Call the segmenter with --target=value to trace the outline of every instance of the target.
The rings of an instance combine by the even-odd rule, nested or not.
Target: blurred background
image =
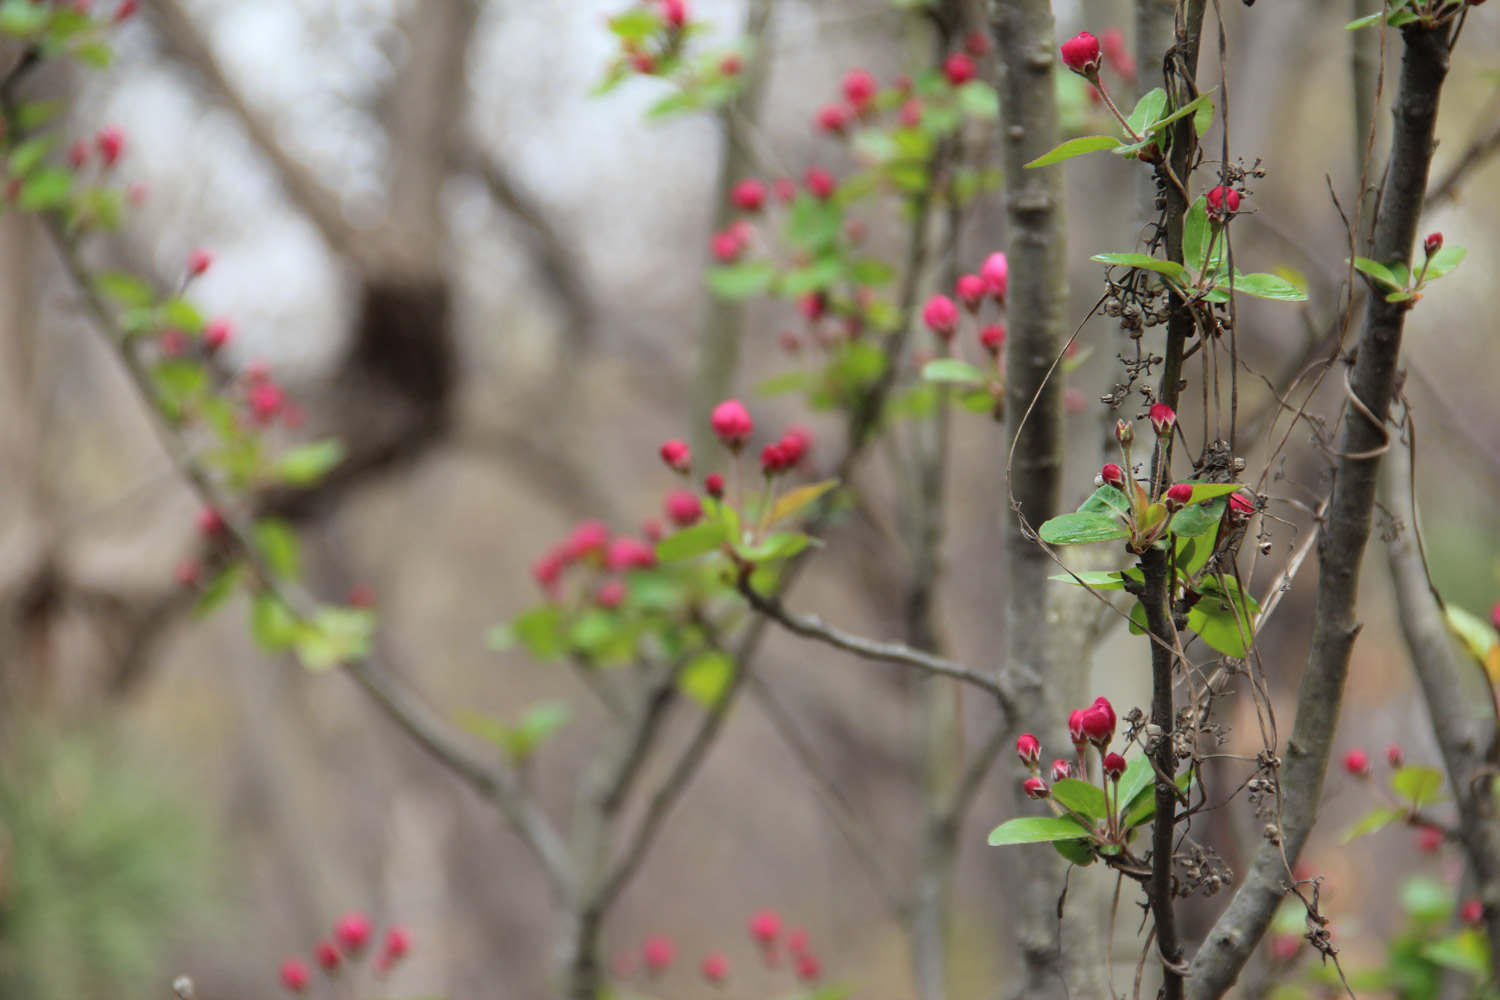
[[[326,593],[373,590],[386,651],[439,713],[474,709],[511,719],[542,698],[573,702],[573,715],[527,776],[548,812],[566,815],[574,774],[593,744],[592,707],[572,673],[485,648],[485,632],[537,600],[528,565],[585,516],[635,531],[673,483],[654,455],[663,438],[695,434],[693,392],[721,139],[712,115],[645,121],[663,85],[644,78],[591,98],[617,46],[603,22],[629,0],[521,4],[500,0],[164,0],[123,26],[108,70],[30,80],[34,92],[67,99],[69,136],[121,127],[128,149],[116,170],[145,195],[99,260],[173,283],[192,247],[211,247],[217,260],[191,293],[207,314],[232,318],[231,366],[269,365],[318,431],[344,437],[352,458],[328,486],[282,510],[305,536],[308,579]],[[174,975],[189,973],[209,1000],[272,996],[281,959],[309,951],[346,909],[408,926],[414,946],[383,995],[544,997],[555,941],[547,886],[499,816],[410,744],[343,675],[312,675],[253,646],[241,601],[198,620],[172,569],[194,545],[195,506],[41,232],[10,214],[0,224],[0,999],[165,998]],[[723,949],[746,998],[791,990],[788,972],[762,972],[744,926],[751,911],[769,906],[808,931],[828,977],[871,997],[914,996],[903,928],[829,813],[823,789],[760,701],[744,700],[608,923],[609,954],[633,956],[647,934],[670,934],[682,960],[650,990],[662,996],[702,995],[696,957]],[[1263,166],[1234,235],[1244,270],[1295,269],[1310,285],[1309,303],[1241,305],[1237,340],[1249,368],[1282,385],[1331,327],[1348,249],[1330,186],[1349,211],[1356,185],[1348,3],[1224,5],[1232,156]],[[1485,159],[1426,221],[1469,257],[1410,317],[1407,391],[1421,428],[1418,478],[1433,571],[1448,600],[1484,616],[1500,593],[1495,285],[1500,164]],[[762,678],[878,849],[884,880],[905,887],[915,873],[915,688],[907,675],[775,635],[763,650]],[[928,58],[922,21],[884,0],[777,0],[764,44],[771,66],[759,137],[788,172],[852,166],[850,149],[816,133],[811,116],[856,64],[885,82]],[[983,668],[998,647],[1005,441],[998,425],[967,412],[957,418],[942,619],[955,657]],[[1375,802],[1337,773],[1309,864],[1329,877],[1323,902],[1350,957],[1388,931],[1398,881],[1373,871],[1447,872],[1452,856],[1420,854],[1400,828],[1340,849],[1336,834]],[[1393,621],[1382,554],[1373,540],[1362,595],[1364,616],[1338,748],[1402,743],[1409,762],[1437,762]],[[867,635],[894,635],[905,555],[876,516],[840,522],[790,603]],[[984,847],[1001,796],[981,793],[962,838],[954,927],[955,996],[1000,996],[1006,981],[1006,870],[1025,856]],[[1098,155],[1068,164],[1071,322],[1082,322],[1100,293],[1095,251],[1133,249],[1139,213],[1121,161]],[[1500,90],[1500,20],[1484,9],[1465,28],[1441,111],[1438,174],[1495,122]],[[1310,426],[1295,426],[1267,475],[1266,554],[1256,561],[1254,592],[1263,595],[1301,539],[1327,478]],[[1088,405],[1071,416],[1070,505],[1089,493],[1113,416],[1094,401],[1116,381],[1120,331],[1100,316],[1079,337],[1093,355],[1070,379]],[[775,344],[795,311],[779,304],[751,307],[735,390],[769,426],[799,420],[832,443],[838,431],[789,399],[755,400],[754,385],[799,363]],[[1311,559],[1260,640],[1285,735],[1310,617]],[[1117,627],[1099,645],[1095,688],[1121,708],[1145,703],[1144,645]],[[1059,35],[1131,24],[1127,3],[1054,3]],[[1000,195],[981,200],[959,256],[973,268],[1004,241]],[[1240,803],[1213,816],[1215,847],[1233,868],[1260,824]],[[739,2],[696,0],[694,12],[730,40],[745,17]],[[1247,699],[1232,715],[1227,752],[1254,752],[1260,740]],[[1248,469],[1257,475],[1288,426],[1254,423]],[[1136,956],[1133,911],[1123,907],[1116,960],[1127,976]],[[1242,414],[1274,410],[1264,381],[1242,377]],[[968,694],[962,736],[980,740],[993,713]],[[1221,84],[1211,11],[1200,84]],[[873,245],[894,251],[895,211],[870,220]],[[860,479],[878,498],[900,487],[876,463]],[[1064,719],[1032,722],[1045,744],[1064,745]],[[1310,407],[1328,419],[1340,398],[1334,376]],[[1017,777],[1008,753],[991,772],[991,791]],[[1225,790],[1250,773],[1226,763]]]

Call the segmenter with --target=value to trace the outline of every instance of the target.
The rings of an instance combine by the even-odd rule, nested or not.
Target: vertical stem
[[[1167,551],[1153,547],[1139,561],[1143,572],[1143,599],[1151,641],[1152,689],[1151,723],[1159,735],[1148,748],[1160,773],[1174,779],[1177,764],[1173,734],[1174,715],[1173,688],[1175,669],[1175,630],[1171,621],[1170,596],[1170,567]],[[1151,876],[1149,894],[1158,951],[1163,961],[1163,1000],[1180,1000],[1183,994],[1182,946],[1177,933],[1173,887],[1173,857],[1177,799],[1175,784],[1157,777],[1155,789],[1156,816],[1152,828]]]

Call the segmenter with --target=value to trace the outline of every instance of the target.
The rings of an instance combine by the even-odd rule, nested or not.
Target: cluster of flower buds
[[[755,911],[748,920],[748,933],[760,952],[766,969],[782,968],[782,948],[791,957],[794,974],[803,982],[814,983],[822,976],[821,962],[809,948],[807,932],[800,928],[786,928],[779,913],[769,908]],[[654,979],[663,976],[670,970],[677,958],[676,944],[671,937],[658,933],[647,937],[636,954],[620,955],[613,963],[614,973],[621,978],[630,978],[638,968]],[[731,965],[723,951],[713,950],[704,955],[698,966],[698,971],[707,983],[716,987],[723,987],[729,979]]]
[[[627,594],[621,575],[631,570],[652,568],[656,562],[652,546],[631,536],[612,536],[609,527],[596,519],[578,523],[564,540],[553,546],[532,565],[532,575],[549,599],[555,601],[561,600],[564,575],[575,568],[585,574],[583,592],[589,601],[607,608],[617,607]],[[678,514],[686,514],[679,501],[675,509]],[[669,497],[669,517],[673,513]]]
[[[1051,783],[1072,777],[1087,778],[1087,751],[1091,746],[1099,754],[1104,775],[1116,781],[1127,765],[1119,754],[1107,752],[1117,729],[1117,716],[1108,699],[1100,696],[1089,706],[1071,712],[1068,719],[1068,730],[1075,749],[1076,760],[1072,762],[1063,759],[1053,760],[1049,770]],[[1041,776],[1042,746],[1034,734],[1026,733],[1018,737],[1016,745],[1017,757],[1030,774],[1023,782],[1024,792],[1034,800],[1050,797],[1050,784]]]
[[[634,72],[644,75],[654,75],[661,71],[664,65],[680,54],[689,26],[689,13],[687,0],[646,0],[639,6],[655,16],[655,30],[642,39],[634,33],[622,36],[622,48],[620,62]],[[726,55],[719,71],[725,76],[734,76],[740,71],[737,63],[726,64],[729,59]]]
[[[1372,757],[1361,747],[1353,747],[1346,752],[1342,761],[1343,769],[1351,776],[1367,779],[1373,772]],[[1388,765],[1393,769],[1400,769],[1404,764],[1404,752],[1399,744],[1393,743],[1386,746],[1385,757]]]
[[[350,912],[337,921],[330,937],[319,942],[314,949],[314,962],[326,976],[332,978],[367,954],[374,935],[373,924],[364,913]],[[379,977],[388,974],[409,951],[411,944],[408,931],[399,924],[387,927],[380,949],[374,951],[373,970]],[[309,964],[300,958],[290,958],[282,963],[279,972],[280,984],[291,993],[305,993],[313,980]]]

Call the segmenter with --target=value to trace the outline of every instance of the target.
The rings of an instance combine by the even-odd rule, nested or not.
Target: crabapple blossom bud
[[[1004,346],[1006,335],[1006,328],[1001,324],[991,324],[982,328],[979,333],[979,339],[982,346],[993,356],[998,356]]]
[[[1126,768],[1126,762],[1120,754],[1112,752],[1104,756],[1102,763],[1103,772],[1110,780],[1118,781]]]
[[[632,68],[638,73],[644,75],[651,75],[655,73],[657,66],[654,56],[649,53],[641,51],[630,51],[628,55],[628,60]]]
[[[688,527],[700,520],[703,514],[701,502],[695,494],[685,489],[677,489],[668,494],[664,503],[664,508],[668,518],[679,527]]]
[[[821,974],[821,963],[817,957],[805,952],[797,956],[796,963],[796,972],[799,979],[806,982],[812,982],[817,980]]]
[[[1051,779],[1053,783],[1072,777],[1072,764],[1068,761],[1059,759],[1053,761],[1051,767]]]
[[[712,235],[710,243],[710,249],[716,260],[723,264],[730,264],[737,260],[744,248],[738,232],[732,229],[727,229]]]
[[[922,123],[923,105],[920,99],[914,98],[909,98],[902,104],[898,114],[898,121],[905,128],[916,128]]]
[[[716,985],[722,984],[726,980],[728,973],[728,961],[722,953],[714,952],[704,957],[700,967],[703,977],[710,983]]]
[[[1418,849],[1425,853],[1435,853],[1443,847],[1446,838],[1442,830],[1430,825],[1424,825],[1418,831],[1416,841]]]
[[[587,520],[577,524],[563,544],[562,551],[565,559],[572,562],[593,555],[602,556],[609,541],[609,528],[600,520]]]
[[[836,188],[836,182],[831,174],[822,168],[815,167],[809,169],[804,176],[804,183],[809,193],[819,200],[826,200],[831,197]]]
[[[997,303],[1003,303],[1008,289],[1008,261],[1004,253],[999,251],[989,254],[980,269],[980,275],[985,282],[989,295],[995,299]]]
[[[206,537],[212,537],[220,534],[226,529],[226,524],[220,512],[214,506],[206,506],[199,511],[196,521],[196,526],[199,533]]]
[[[716,406],[711,415],[711,424],[712,428],[723,444],[734,451],[738,451],[753,431],[753,421],[745,406],[736,399],[729,399]]]
[[[1083,729],[1082,720],[1085,709],[1070,711],[1068,726],[1070,737],[1076,748],[1081,750],[1088,741]]]
[[[1041,777],[1033,776],[1023,781],[1023,788],[1028,797],[1035,799],[1044,799],[1050,796],[1050,790],[1046,782]]]
[[[1175,411],[1165,403],[1157,402],[1152,405],[1149,410],[1149,418],[1157,437],[1165,437],[1171,434],[1175,425],[1176,417]]]
[[[672,29],[681,29],[687,21],[687,8],[685,0],[660,0],[663,18]]]
[[[766,195],[765,185],[759,179],[747,178],[737,183],[731,191],[731,200],[736,207],[748,212],[759,212],[763,206]]]
[[[71,144],[67,156],[67,161],[70,167],[76,170],[81,168],[87,163],[90,153],[89,147],[85,140],[79,139]]]
[[[1097,77],[1101,59],[1101,46],[1099,40],[1092,34],[1086,31],[1080,33],[1061,45],[1060,49],[1063,61],[1067,68],[1092,80]]]
[[[1041,757],[1041,746],[1039,741],[1033,734],[1027,733],[1018,737],[1016,747],[1018,757],[1023,764],[1033,768],[1038,765]]]
[[[832,135],[843,135],[847,130],[851,116],[848,108],[844,105],[835,103],[823,106],[818,112],[815,120],[818,128],[825,133]]]
[[[772,476],[786,470],[789,466],[786,453],[781,442],[777,441],[764,446],[761,453],[761,463],[763,475]]]
[[[1124,419],[1118,419],[1115,426],[1115,436],[1118,443],[1124,447],[1128,448],[1133,441],[1134,436],[1132,424]]]
[[[951,339],[955,333],[959,317],[958,307],[946,296],[938,294],[932,296],[924,306],[922,314],[924,322],[932,332],[945,340]]]
[[[282,963],[279,971],[280,981],[283,987],[290,992],[297,993],[304,992],[310,981],[310,974],[306,965],[301,960],[293,958]]]
[[[1100,475],[1101,482],[1105,485],[1111,486],[1117,489],[1123,489],[1125,484],[1125,478],[1123,470],[1118,464],[1108,463],[1102,467]]]
[[[353,911],[338,919],[334,929],[334,936],[340,948],[345,955],[354,955],[361,951],[368,942],[372,929],[371,921],[364,913]]]
[[[1424,251],[1429,257],[1437,253],[1443,246],[1443,236],[1441,232],[1434,232],[1425,237],[1423,243]]]
[[[1167,489],[1165,496],[1166,505],[1170,509],[1177,509],[1189,503],[1192,497],[1193,487],[1187,483],[1177,483]]]
[[[1390,766],[1394,768],[1399,768],[1403,765],[1404,759],[1403,749],[1397,744],[1393,743],[1386,748],[1386,757]]]
[[[252,418],[258,423],[265,424],[272,420],[282,409],[285,403],[284,393],[276,383],[268,380],[256,381],[249,389],[247,396]]]
[[[965,274],[958,278],[955,285],[955,294],[959,301],[972,313],[978,309],[986,293],[986,286],[984,281],[978,274]]]
[[[109,126],[100,130],[96,135],[95,142],[100,154],[103,165],[107,168],[114,166],[123,152],[125,141],[124,133],[119,127]]]
[[[798,301],[798,310],[808,322],[815,322],[822,318],[826,311],[827,301],[821,292],[809,292]]]
[[[1343,759],[1343,766],[1348,774],[1358,777],[1367,777],[1371,772],[1371,762],[1367,753],[1361,748],[1353,748],[1347,752]]]
[[[594,597],[595,603],[600,607],[607,610],[615,609],[622,604],[627,594],[627,590],[624,582],[618,579],[611,579],[603,583],[597,590]]]
[[[974,79],[976,74],[976,67],[973,57],[965,52],[956,52],[949,56],[944,63],[943,72],[949,83],[955,87],[960,86]]]
[[[610,544],[605,562],[608,568],[614,571],[621,571],[631,569],[649,569],[656,564],[655,554],[651,547],[636,539],[622,536],[613,540]]]
[[[1480,899],[1474,898],[1464,902],[1460,909],[1460,917],[1466,924],[1477,925],[1482,922],[1484,913],[1483,903]]]
[[[781,933],[782,923],[780,916],[774,909],[762,909],[752,914],[748,926],[751,936],[762,945],[766,945],[776,940]]]
[[[1206,210],[1209,217],[1216,221],[1222,221],[1234,215],[1240,209],[1241,195],[1237,190],[1228,186],[1220,185],[1210,189],[1206,196]]]
[[[809,947],[808,934],[804,928],[792,928],[787,931],[786,941],[788,949],[793,955],[800,955],[806,953]]]
[[[341,962],[341,955],[336,945],[332,941],[326,940],[318,944],[315,951],[315,957],[318,964],[325,972],[332,972],[337,969]]]
[[[646,939],[642,947],[642,957],[648,972],[654,975],[664,972],[671,964],[675,956],[675,946],[671,939],[663,935],[655,935]]]
[[[787,468],[795,467],[803,458],[812,446],[812,436],[810,431],[803,427],[794,425],[784,432],[779,442],[783,457]]]
[[[355,583],[350,589],[347,599],[348,606],[359,609],[373,609],[376,604],[376,597],[374,589],[368,583]]]
[[[878,86],[873,75],[863,68],[856,68],[849,71],[844,77],[842,88],[845,99],[858,111],[862,111],[874,96]]]
[[[410,939],[409,934],[405,928],[399,925],[392,925],[387,930],[383,947],[382,956],[387,965],[392,964],[405,956],[410,951]]]
[[[200,248],[192,251],[188,256],[187,265],[188,274],[195,277],[203,274],[212,266],[213,256],[209,251]]]
[[[545,590],[549,590],[556,585],[566,565],[567,560],[560,550],[554,549],[540,557],[532,564],[531,571],[534,579]]]
[[[117,8],[112,19],[116,23],[121,23],[132,17],[136,12],[138,8],[137,0],[123,0]]]
[[[659,453],[665,464],[674,471],[685,475],[690,471],[692,462],[691,449],[687,443],[679,439],[669,439],[660,446]]]
[[[972,31],[963,40],[964,50],[977,59],[982,58],[990,49],[990,39],[983,31]]]
[[[1228,510],[1232,519],[1242,520],[1247,518],[1254,513],[1254,504],[1242,494],[1234,493],[1229,496],[1228,503]]]
[[[206,324],[203,336],[204,343],[208,350],[213,351],[221,349],[229,340],[232,335],[233,328],[231,323],[228,319],[220,317],[212,320]]]
[[[718,473],[710,473],[705,477],[704,484],[705,493],[716,499],[722,498],[724,491],[724,480],[722,475]]]
[[[1111,742],[1116,728],[1113,710],[1097,704],[1083,710],[1079,720],[1079,725],[1084,736],[1089,741],[1102,749]]]

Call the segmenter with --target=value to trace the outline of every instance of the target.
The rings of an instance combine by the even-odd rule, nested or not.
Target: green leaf
[[[820,498],[838,485],[838,479],[829,479],[798,487],[778,499],[771,511],[768,524],[774,525],[795,514]]]
[[[299,630],[295,643],[297,654],[307,669],[317,671],[360,660],[368,656],[375,625],[375,616],[369,609],[330,607],[320,608],[311,622]]]
[[[1445,603],[1444,609],[1447,625],[1462,641],[1472,656],[1482,664],[1487,663],[1492,650],[1500,639],[1500,635],[1490,623],[1458,606]]]
[[[710,268],[707,273],[707,283],[711,290],[722,298],[735,300],[763,294],[770,288],[776,276],[776,269],[770,262],[762,260],[749,260],[730,265]]]
[[[194,608],[196,614],[202,616],[206,615],[219,606],[233,594],[242,574],[243,565],[237,562],[220,569],[202,589]]]
[[[1055,545],[1082,544],[1128,538],[1128,532],[1112,516],[1096,513],[1074,513],[1060,515],[1050,519],[1042,525],[1039,534],[1043,541]]]
[[[1432,878],[1419,876],[1405,880],[1400,889],[1400,900],[1402,908],[1415,920],[1429,922],[1447,921],[1454,908],[1453,890],[1442,882]]]
[[[1424,274],[1424,280],[1431,280],[1440,278],[1449,273],[1461,263],[1466,255],[1466,248],[1456,247],[1443,247],[1429,259]]]
[[[271,572],[280,578],[288,579],[297,577],[300,563],[299,545],[295,532],[282,520],[267,518],[256,522],[253,529],[255,543]]]
[[[1141,97],[1127,119],[1131,130],[1138,134],[1145,135],[1148,124],[1157,121],[1164,113],[1168,105],[1168,97],[1163,89],[1155,88]]]
[[[771,397],[788,393],[804,391],[812,384],[814,377],[813,373],[802,371],[793,371],[770,377],[758,384],[753,391],[755,395]]]
[[[1175,557],[1176,572],[1181,576],[1195,575],[1206,563],[1213,554],[1216,546],[1217,522],[1208,532],[1195,536],[1179,536]]]
[[[702,92],[695,89],[684,89],[667,94],[648,107],[646,114],[647,119],[659,119],[689,111],[697,110],[703,106],[704,101]]]
[[[1186,504],[1191,505],[1221,497],[1225,497],[1244,488],[1242,484],[1232,483],[1218,483],[1188,482],[1192,487],[1192,493]]]
[[[998,405],[1003,404],[1003,396],[999,396],[989,388],[967,390],[958,397],[959,405],[971,412],[994,416]]]
[[[111,64],[113,57],[113,50],[109,45],[102,42],[95,41],[83,43],[74,48],[72,54],[82,62],[91,67],[97,69],[107,68]]]
[[[707,708],[712,709],[719,705],[734,680],[735,666],[733,659],[724,651],[714,650],[699,654],[683,668],[678,679],[678,686],[682,692]]]
[[[1090,259],[1094,261],[1117,266],[1127,266],[1152,271],[1161,274],[1180,287],[1184,287],[1191,282],[1191,276],[1181,264],[1140,253],[1128,252],[1094,254]]]
[[[1052,842],[1054,849],[1068,861],[1080,867],[1086,867],[1095,860],[1095,854],[1090,841],[1080,839],[1078,840],[1061,840]]]
[[[1356,257],[1353,262],[1355,268],[1379,284],[1391,289],[1399,289],[1404,287],[1404,282],[1398,282],[1395,276],[1387,266],[1370,258]]]
[[[661,31],[664,25],[661,16],[653,6],[639,6],[612,17],[607,22],[610,30],[623,41],[638,43],[645,41]]]
[[[154,300],[154,293],[148,284],[134,275],[120,271],[103,271],[94,276],[95,287],[102,294],[125,306],[144,307],[151,305]]]
[[[11,152],[8,158],[9,171],[12,176],[23,176],[31,172],[42,160],[54,144],[53,136],[44,135],[23,141]]]
[[[519,616],[510,624],[509,631],[526,649],[534,659],[544,662],[560,659],[568,650],[562,611],[554,604],[543,604],[530,609]]]
[[[255,594],[251,604],[251,633],[256,642],[264,649],[271,652],[278,652],[287,648],[295,641],[299,630],[296,618],[281,600],[270,592],[261,591]]]
[[[68,204],[71,194],[73,179],[71,172],[56,167],[44,166],[34,171],[23,183],[17,205],[24,211],[39,212],[60,209]]]
[[[725,526],[722,521],[705,519],[692,526],[668,536],[657,544],[655,551],[657,560],[664,563],[688,560],[718,549],[726,540]]]
[[[746,561],[756,563],[789,558],[805,549],[813,540],[803,533],[779,532],[770,535],[754,545],[740,544],[735,546],[735,553]]]
[[[1361,17],[1351,21],[1345,26],[1346,30],[1356,30],[1376,24],[1380,21],[1382,14],[1377,12],[1377,13]]]
[[[1488,979],[1490,969],[1488,944],[1480,928],[1468,928],[1455,934],[1431,943],[1422,949],[1422,956],[1435,964],[1459,971],[1481,980]]]
[[[1246,640],[1254,635],[1254,616],[1259,610],[1258,604],[1249,595],[1241,593],[1233,577],[1209,577],[1201,582],[1198,589],[1203,598],[1188,611],[1188,626],[1201,637],[1206,644],[1223,654],[1234,657],[1244,657],[1246,653]]]
[[[1201,274],[1211,269],[1206,258],[1213,232],[1206,213],[1206,197],[1199,197],[1189,208],[1184,218],[1183,241],[1183,252],[1184,260],[1196,273]],[[1213,241],[1216,245],[1223,241]]]
[[[1286,279],[1274,274],[1264,273],[1253,273],[1249,274],[1236,274],[1234,281],[1234,291],[1260,298],[1277,301],[1304,301],[1308,298],[1306,290],[1298,287]]]
[[[1404,819],[1407,811],[1391,807],[1377,807],[1368,813],[1341,835],[1339,844],[1346,844],[1360,837],[1376,832],[1393,822]]]
[[[960,109],[971,117],[987,120],[998,118],[999,108],[998,96],[991,85],[981,80],[973,80],[959,87],[956,93],[957,103]]]
[[[1056,781],[1051,788],[1052,798],[1065,807],[1091,820],[1102,820],[1106,817],[1108,810],[1105,794],[1098,786],[1083,780],[1069,778]]]
[[[205,320],[198,308],[183,298],[175,297],[163,303],[161,307],[161,318],[164,325],[176,328],[188,333],[199,333],[205,325]]]
[[[0,5],[0,33],[21,37],[33,35],[45,28],[52,11],[50,4],[37,3],[30,0],[5,0]]]
[[[1128,830],[1134,830],[1148,823],[1155,817],[1155,774],[1153,769],[1149,778],[1149,786],[1136,794],[1127,811],[1121,824]],[[1190,769],[1177,774],[1174,782],[1182,792],[1186,793],[1192,786],[1194,772]]]
[[[1121,571],[1089,571],[1076,573],[1077,579],[1072,575],[1064,573],[1050,576],[1049,579],[1078,585],[1084,585],[1095,589],[1110,590],[1124,589],[1125,581]]]
[[[1391,786],[1398,796],[1413,807],[1418,809],[1439,799],[1444,781],[1442,772],[1433,768],[1414,765],[1408,765],[1397,770],[1391,779]]]
[[[1119,783],[1118,792],[1118,801],[1125,804],[1121,814],[1129,815],[1132,810],[1139,806],[1142,795],[1154,796],[1155,770],[1151,762],[1145,755],[1141,754],[1136,756],[1128,763]]]
[[[843,214],[839,205],[832,201],[821,201],[803,192],[795,199],[790,207],[785,233],[786,240],[797,248],[814,254],[819,253],[835,244],[842,232]]]
[[[989,846],[1003,846],[1071,840],[1089,837],[1089,832],[1072,819],[1063,817],[1020,817],[1003,823],[989,834],[988,841]]]
[[[869,286],[882,286],[890,283],[896,276],[895,268],[882,259],[870,257],[855,259],[849,267],[850,278],[857,284]]]
[[[1130,501],[1124,492],[1112,486],[1104,485],[1097,488],[1094,493],[1081,504],[1076,512],[1080,513],[1128,514],[1130,510]]]
[[[324,439],[296,447],[282,455],[276,463],[276,473],[281,480],[292,485],[301,486],[311,485],[321,480],[323,476],[344,458],[343,445],[337,439]]]
[[[927,362],[922,368],[922,377],[928,381],[969,385],[987,385],[992,376],[972,364],[957,358],[939,358]]]
[[[1050,151],[1023,165],[1026,169],[1048,166],[1078,156],[1107,149],[1112,149],[1122,144],[1120,140],[1111,136],[1085,136],[1065,141]]]
[[[788,296],[799,297],[811,292],[827,289],[841,278],[844,268],[843,260],[836,256],[830,255],[821,258],[809,265],[790,272],[783,276],[780,285],[781,294]]]
[[[1190,538],[1201,535],[1216,528],[1222,516],[1226,501],[1220,499],[1205,503],[1186,506],[1172,518],[1170,530],[1177,535]]]
[[[29,132],[49,123],[65,106],[61,100],[52,99],[26,102],[19,105],[15,112],[15,125],[21,133]]]
[[[1156,120],[1150,123],[1145,130],[1139,130],[1155,134],[1159,133],[1168,126],[1189,115],[1195,115],[1206,107],[1211,113],[1213,106],[1212,91],[1201,94],[1192,101],[1184,105],[1165,117]]]

